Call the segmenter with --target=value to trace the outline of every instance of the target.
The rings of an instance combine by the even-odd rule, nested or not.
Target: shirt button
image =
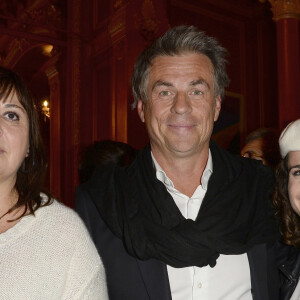
[[[198,288],[202,288],[202,283],[198,283]]]

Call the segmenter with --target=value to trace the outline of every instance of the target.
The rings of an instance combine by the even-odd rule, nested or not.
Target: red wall
[[[72,206],[74,190],[78,182],[77,172],[83,150],[96,140],[109,139],[126,142],[138,149],[142,148],[148,141],[146,129],[130,106],[133,100],[130,87],[130,78],[135,60],[144,47],[170,27],[181,24],[190,24],[195,25],[218,39],[230,53],[228,71],[231,81],[225,100],[229,107],[232,100],[237,99],[240,110],[238,128],[242,142],[244,136],[254,129],[264,126],[278,127],[278,119],[276,30],[269,4],[246,0],[145,0],[99,1],[70,0],[56,3],[54,10],[47,1],[34,0],[39,20],[29,19],[32,8],[14,9],[16,15],[0,16],[1,22],[8,25],[0,27],[0,59],[7,67],[12,67],[25,56],[27,52],[46,44],[54,45],[52,57],[45,57],[45,63],[38,66],[36,56],[31,61],[30,68],[23,69],[20,65],[21,76],[25,71],[29,79],[47,75],[49,87],[45,88],[52,97],[49,142],[50,164],[50,187],[62,201]],[[228,130],[225,136],[230,135]],[[20,5],[16,2],[12,5]]]
[[[277,89],[276,50],[276,30],[269,5],[243,0],[237,5],[235,1],[201,1],[185,0],[157,1],[159,0],[146,1],[130,0],[117,7],[112,0],[109,7],[105,6],[103,11],[98,8],[98,1],[94,1],[90,8],[92,23],[92,37],[90,45],[90,73],[94,75],[90,86],[92,90],[93,116],[87,112],[83,118],[93,126],[87,124],[86,128],[92,128],[93,135],[87,133],[86,129],[82,129],[83,135],[82,139],[86,144],[90,138],[94,140],[108,138],[119,140],[130,144],[139,149],[148,142],[147,134],[135,111],[131,110],[130,105],[133,101],[129,82],[134,62],[140,51],[155,38],[166,31],[168,27],[183,24],[195,25],[210,35],[216,37],[229,52],[229,59],[228,71],[231,81],[228,92],[239,95],[243,100],[241,104],[240,125],[241,143],[246,134],[261,126],[278,127]],[[108,86],[107,90],[103,89],[103,85]]]

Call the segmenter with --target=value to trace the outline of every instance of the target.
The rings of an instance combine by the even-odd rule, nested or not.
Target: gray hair
[[[177,26],[169,30],[161,37],[156,40],[141,52],[135,64],[131,81],[132,88],[134,99],[134,103],[132,104],[132,108],[136,108],[139,98],[145,103],[147,100],[147,85],[150,68],[154,59],[159,56],[173,56],[191,52],[202,54],[207,56],[211,61],[213,66],[214,86],[214,91],[215,97],[219,95],[223,98],[225,88],[229,83],[229,79],[226,70],[226,65],[227,61],[225,58],[227,55],[227,50],[220,45],[217,40],[212,37],[207,36],[204,32],[199,31],[195,26]]]

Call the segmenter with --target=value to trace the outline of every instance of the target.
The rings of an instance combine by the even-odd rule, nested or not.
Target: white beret
[[[283,158],[291,151],[300,151],[300,119],[299,119],[290,123],[283,131],[280,136],[279,141],[280,150],[282,158]]]

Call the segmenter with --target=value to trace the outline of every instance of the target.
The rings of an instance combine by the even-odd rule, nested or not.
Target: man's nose
[[[186,93],[182,92],[178,92],[174,100],[171,110],[172,113],[181,114],[183,114],[190,113],[192,109],[190,100]]]

